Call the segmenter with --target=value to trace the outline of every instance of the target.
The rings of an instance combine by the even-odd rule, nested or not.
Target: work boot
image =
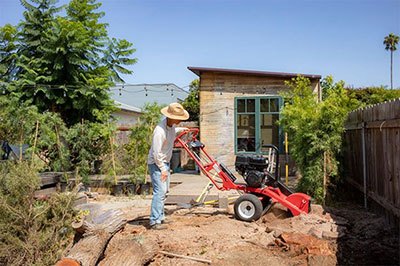
[[[151,224],[150,229],[155,230],[163,230],[167,229],[167,226],[159,223],[157,223],[152,225]]]

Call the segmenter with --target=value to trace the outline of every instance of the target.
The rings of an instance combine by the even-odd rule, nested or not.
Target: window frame
[[[268,95],[266,96],[240,96],[234,97],[234,108],[235,106],[234,115],[234,147],[235,155],[240,154],[263,154],[260,146],[261,134],[261,125],[260,116],[264,114],[277,114],[279,121],[281,114],[280,110],[283,105],[283,98],[278,95]],[[255,141],[256,151],[238,151],[237,137],[238,131],[237,124],[238,126],[238,114],[255,114]],[[278,99],[278,111],[276,112],[261,112],[261,99]],[[245,100],[246,107],[247,103],[247,99],[255,100],[255,112],[247,112],[247,109],[245,109],[245,112],[238,112],[238,100]],[[283,145],[283,135],[282,137],[283,132],[281,126],[277,125],[278,129],[278,148],[280,153],[282,153]],[[271,105],[269,102],[269,110]]]

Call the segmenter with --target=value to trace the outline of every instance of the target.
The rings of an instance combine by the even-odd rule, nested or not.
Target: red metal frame
[[[250,187],[245,184],[236,184],[222,169],[219,163],[206,152],[203,146],[198,147],[199,154],[195,153],[189,146],[189,143],[197,141],[197,136],[200,129],[195,128],[189,129],[182,132],[175,138],[175,147],[180,147],[185,149],[201,170],[210,180],[217,189],[222,190],[240,190],[246,193],[250,193],[258,196],[261,200],[268,196],[273,202],[278,202],[289,209],[294,216],[301,214],[306,214],[310,211],[309,206],[311,197],[303,193],[293,193],[287,196],[282,193],[279,188],[269,186],[258,188]],[[221,186],[221,181],[217,181],[217,177],[223,181]]]

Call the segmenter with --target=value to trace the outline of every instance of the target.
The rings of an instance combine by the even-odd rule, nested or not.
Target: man
[[[182,129],[174,127],[181,122],[181,121],[189,119],[189,113],[178,103],[171,103],[170,105],[162,109],[161,112],[165,117],[156,127],[153,132],[152,144],[148,156],[148,166],[153,188],[153,194],[150,217],[150,227],[157,230],[167,228],[161,223],[165,223],[164,204],[165,196],[169,188],[170,177],[169,172],[169,165],[172,155],[174,141],[178,132],[182,130]]]

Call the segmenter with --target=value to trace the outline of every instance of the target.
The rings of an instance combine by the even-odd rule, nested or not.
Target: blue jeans
[[[156,164],[148,164],[153,190],[153,196],[151,205],[150,222],[150,226],[151,226],[157,223],[159,224],[165,219],[164,210],[164,202],[166,198],[166,194],[169,190],[170,178],[169,174],[167,180],[164,182],[161,181],[161,171]],[[169,163],[165,163],[166,166],[169,173]]]

